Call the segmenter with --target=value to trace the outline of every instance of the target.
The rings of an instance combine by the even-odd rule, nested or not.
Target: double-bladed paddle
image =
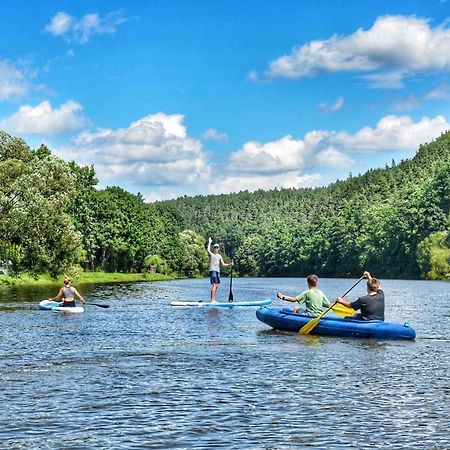
[[[318,316],[310,321],[302,327],[299,331],[300,334],[305,335],[309,334],[317,325],[323,316],[337,305],[337,301],[336,301],[331,305]],[[341,296],[342,297],[346,296],[352,289],[358,285],[361,280],[365,278],[364,274],[352,287]]]

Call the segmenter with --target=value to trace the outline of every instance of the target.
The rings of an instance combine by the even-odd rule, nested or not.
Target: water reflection
[[[0,440],[5,448],[61,448],[74,449],[97,448],[216,448],[269,449],[274,448],[357,449],[449,449],[448,425],[450,411],[450,383],[448,377],[450,359],[448,318],[440,315],[450,304],[445,283],[387,281],[383,283],[387,296],[388,320],[402,322],[409,320],[419,334],[416,342],[404,342],[330,338],[275,331],[256,320],[254,308],[221,310],[217,308],[170,308],[170,300],[197,300],[209,294],[208,280],[182,280],[177,282],[141,283],[92,287],[83,293],[89,301],[111,303],[110,309],[87,307],[85,314],[68,317],[37,310],[37,302],[50,294],[44,291],[1,293],[0,330],[0,424]],[[232,281],[235,301],[274,298],[277,290],[296,293],[304,286],[304,280],[287,279],[265,280],[237,279]],[[331,298],[352,284],[352,280],[322,280],[322,289]],[[222,289],[219,300],[225,301],[228,293]],[[276,306],[287,306],[280,301],[275,301]]]

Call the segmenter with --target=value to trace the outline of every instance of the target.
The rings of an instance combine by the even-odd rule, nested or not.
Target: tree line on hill
[[[450,238],[449,234],[450,188],[450,133],[445,133],[429,144],[421,145],[414,158],[380,169],[373,169],[362,175],[335,182],[328,187],[309,189],[288,189],[190,197],[148,204],[141,195],[134,195],[117,186],[99,190],[94,168],[80,166],[73,162],[66,162],[53,155],[45,144],[33,150],[21,139],[0,131],[0,262],[7,263],[14,274],[25,271],[35,274],[47,272],[53,275],[82,269],[140,273],[151,268],[161,273],[175,273],[181,276],[197,276],[206,274],[208,258],[204,246],[209,235],[222,244],[226,258],[234,258],[236,271],[243,276],[303,276],[314,271],[321,276],[359,276],[365,268],[381,277],[450,279]]]
[[[209,196],[186,197],[166,202],[177,210],[185,220],[185,226],[204,236],[210,235],[224,243],[228,254],[235,259],[237,269],[241,275],[268,276],[303,276],[313,272],[323,276],[339,277],[358,276],[366,269],[381,277],[450,279],[450,239],[449,232],[450,188],[450,133],[446,132],[429,144],[421,145],[413,158],[381,169],[372,169],[362,175],[335,182],[326,188],[304,189],[288,189]]]

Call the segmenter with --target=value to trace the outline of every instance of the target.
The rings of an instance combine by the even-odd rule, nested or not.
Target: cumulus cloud
[[[423,144],[431,141],[450,128],[450,125],[443,116],[436,116],[435,118],[423,117],[419,122],[414,122],[410,116],[398,116],[390,115],[382,118],[377,124],[375,128],[365,127],[354,134],[350,134],[344,131],[329,136],[329,140],[332,144],[337,145],[349,152],[371,152],[387,150],[405,150],[416,149],[419,144]]]
[[[0,121],[0,128],[4,129],[12,133],[30,135],[30,134],[39,135],[60,135],[80,130],[89,123],[88,119],[82,114],[82,106],[78,103],[74,101],[69,101],[57,108],[53,109],[49,101],[44,101],[34,107],[30,105],[21,106],[17,112],[5,119]]]
[[[326,114],[330,114],[340,110],[344,105],[344,97],[340,96],[336,101],[332,103],[322,103],[318,106],[318,110],[323,113]]]
[[[345,169],[350,167],[356,164],[356,163],[351,157],[336,149],[332,147],[330,147],[316,154],[315,161],[320,166],[340,169]]]
[[[202,136],[204,140],[210,140],[214,141],[225,142],[229,140],[228,135],[217,130],[213,128],[209,128],[204,132]]]
[[[184,115],[167,115],[163,113],[159,113],[141,118],[126,128],[114,129],[101,129],[91,132],[83,132],[74,139],[72,146],[61,148],[57,151],[63,156],[76,161],[81,164],[94,164],[101,180],[109,183],[164,188],[168,186],[191,188],[196,185],[207,183],[210,174],[210,170],[200,141],[190,138],[183,123]]]
[[[88,42],[92,35],[115,34],[117,26],[127,21],[118,12],[109,13],[103,17],[96,13],[87,14],[80,19],[69,15],[65,12],[58,12],[51,20],[49,24],[45,26],[44,30],[54,36],[63,37],[70,41],[74,41],[82,43]]]
[[[228,176],[221,179],[215,184],[213,193],[226,193],[244,191],[244,190],[253,191],[260,189],[268,190],[278,188],[300,188],[315,187],[319,185],[322,178],[321,174],[305,175],[301,176],[297,171],[290,171],[282,174],[268,177],[269,176]]]
[[[318,130],[307,133],[303,139],[295,139],[289,135],[275,141],[263,143],[251,142],[244,144],[242,148],[231,155],[223,177],[214,186],[222,192],[234,192],[245,189],[250,190],[293,187],[297,188],[318,186],[322,179],[321,175],[316,173],[319,166],[337,169],[347,169],[358,164],[356,157],[358,153],[414,150],[422,143],[430,142],[450,127],[443,115],[432,118],[425,117],[415,123],[409,116],[385,116],[373,127],[365,127],[353,134],[344,131]]]
[[[28,91],[30,86],[23,72],[21,71],[10,63],[4,60],[0,60],[0,101],[11,100],[9,99],[23,97]]]
[[[428,20],[415,17],[387,15],[378,18],[369,30],[359,29],[352,34],[345,36],[335,35],[326,40],[318,40],[293,48],[290,54],[282,56],[272,62],[265,75],[267,79],[312,77],[324,72],[380,72],[375,75],[371,75],[374,87],[400,86],[402,78],[408,74],[423,71],[449,70],[450,66],[450,29],[444,25],[431,28]],[[251,78],[256,79],[254,72]]]

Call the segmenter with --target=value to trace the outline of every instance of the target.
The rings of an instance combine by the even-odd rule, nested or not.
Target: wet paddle
[[[228,298],[228,302],[233,302],[234,300],[232,290],[232,285],[233,269],[232,271],[233,265],[233,260],[231,260],[230,273],[230,285]]]
[[[310,321],[302,327],[299,331],[300,334],[305,335],[309,334],[317,325],[323,316],[334,307],[338,304],[337,303],[336,301],[331,305],[318,316]],[[341,296],[342,297],[346,296],[352,289],[358,285],[361,280],[365,278],[364,274],[354,285]]]
[[[111,306],[107,304],[90,303],[84,303],[87,305],[92,305],[97,306],[103,308],[108,308]]]

